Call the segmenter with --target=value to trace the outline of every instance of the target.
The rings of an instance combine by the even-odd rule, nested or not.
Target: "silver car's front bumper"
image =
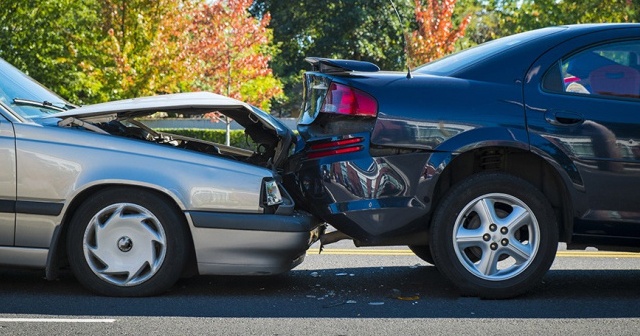
[[[309,246],[317,241],[324,228],[317,218],[304,212],[296,212],[292,215],[246,214],[239,214],[208,212],[188,212],[187,217],[191,223],[192,231],[199,274],[234,275],[266,275],[286,272],[301,263]]]

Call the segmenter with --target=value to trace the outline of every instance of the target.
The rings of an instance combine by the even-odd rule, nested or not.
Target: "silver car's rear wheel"
[[[70,265],[77,279],[86,287],[100,294],[112,296],[147,296],[164,292],[172,286],[182,273],[186,263],[187,253],[191,248],[190,241],[187,237],[185,220],[179,211],[162,197],[152,192],[141,189],[127,188],[108,188],[94,195],[86,201],[76,210],[68,228],[67,239],[67,251]]]

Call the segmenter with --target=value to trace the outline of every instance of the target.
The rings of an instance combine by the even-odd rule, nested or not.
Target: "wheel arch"
[[[184,220],[185,227],[188,233],[187,235],[190,245],[187,252],[189,263],[185,268],[185,275],[191,275],[197,272],[197,264],[191,229],[188,224],[189,222],[176,198],[161,190],[147,186],[143,186],[138,184],[114,183],[106,183],[104,184],[97,184],[89,187],[76,194],[67,205],[62,218],[60,225],[57,226],[53,235],[46,264],[45,273],[47,279],[52,280],[56,278],[60,267],[68,264],[68,257],[66,251],[66,240],[71,220],[76,211],[85,200],[101,191],[112,188],[129,188],[143,190],[152,193],[166,201],[174,210],[180,213]]]
[[[467,146],[468,150],[449,156],[448,161],[443,164],[431,163],[436,167],[444,167],[440,173],[434,189],[434,199],[440,200],[453,185],[476,173],[490,171],[500,171],[516,176],[532,184],[544,194],[552,205],[556,219],[559,224],[559,241],[570,241],[573,224],[573,206],[571,196],[566,186],[567,176],[563,177],[561,172],[546,159],[526,149],[520,144],[495,144],[483,146]]]

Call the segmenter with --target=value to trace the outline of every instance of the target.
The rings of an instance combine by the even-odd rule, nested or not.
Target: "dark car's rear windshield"
[[[566,27],[550,27],[513,35],[487,42],[482,44],[450,55],[432,62],[422,65],[414,70],[418,73],[440,75],[450,75],[471,65],[488,58],[525,43],[553,34],[566,29]]]

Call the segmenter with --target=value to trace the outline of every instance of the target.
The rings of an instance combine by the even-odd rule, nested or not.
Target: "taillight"
[[[365,139],[358,137],[356,138],[352,138],[321,143],[309,145],[309,151],[306,156],[311,159],[335,155],[351,153],[359,151],[364,147],[360,143]]]
[[[375,117],[377,114],[377,102],[373,97],[362,91],[339,83],[331,83],[322,106],[319,112],[342,114],[356,116],[362,116]]]

